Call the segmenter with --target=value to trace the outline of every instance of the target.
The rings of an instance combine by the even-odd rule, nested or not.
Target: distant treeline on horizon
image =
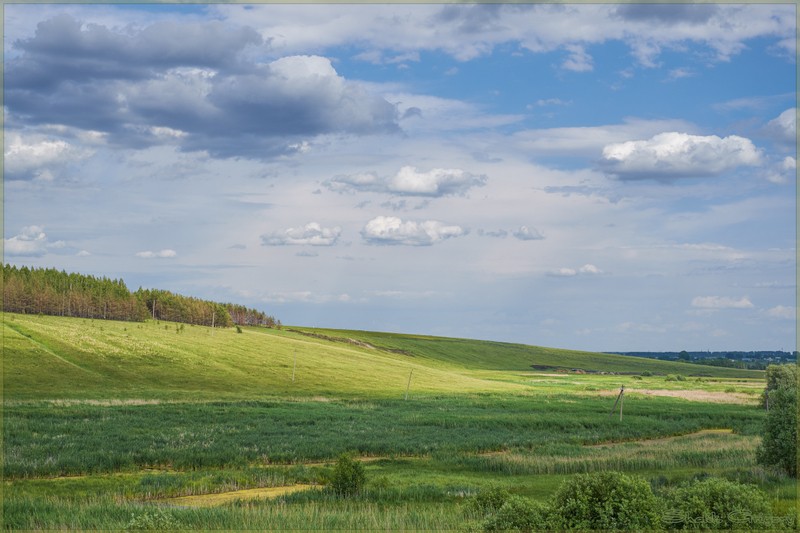
[[[722,367],[748,369],[765,369],[770,364],[776,364],[797,362],[798,351],[790,352],[778,350],[765,350],[761,351],[692,351],[670,352],[605,352],[614,354],[664,360],[677,361]]]
[[[180,295],[164,290],[139,288],[135,293],[129,290],[122,279],[111,279],[62,271],[52,268],[30,268],[4,264],[3,271],[3,290],[2,311],[9,312],[129,321],[143,321],[147,318],[198,325],[225,327],[240,325],[262,326],[272,328],[281,327],[280,321],[265,313],[239,304],[221,303]]]

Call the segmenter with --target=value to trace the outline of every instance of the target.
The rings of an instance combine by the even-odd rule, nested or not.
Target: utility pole
[[[620,407],[620,420],[622,420],[623,403],[624,389],[624,385],[622,385],[619,393],[613,407],[609,414],[609,417],[612,416],[615,410],[618,403],[619,403]]]
[[[413,374],[413,369],[411,369],[408,380],[407,384],[407,388],[405,394],[405,400],[408,400],[408,396],[411,380],[411,378]]]

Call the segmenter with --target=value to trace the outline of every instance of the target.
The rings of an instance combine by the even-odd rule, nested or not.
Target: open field
[[[644,476],[657,491],[697,476],[716,475],[757,484],[770,496],[775,515],[788,513],[797,496],[793,481],[762,470],[754,461],[765,413],[755,405],[763,384],[763,373],[487,342],[361,332],[325,331],[224,330],[149,322],[142,324],[6,314],[4,318],[4,526],[8,529],[120,529],[145,527],[208,529],[464,529],[464,501],[493,484],[545,502],[563,480],[576,473],[615,470]],[[335,458],[345,451],[366,459],[367,490],[361,497],[342,500],[321,489],[330,479]],[[621,385],[626,387],[623,418],[608,415]],[[410,373],[409,398],[404,399]]]

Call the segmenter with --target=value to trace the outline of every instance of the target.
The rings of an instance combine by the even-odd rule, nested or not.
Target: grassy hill
[[[620,356],[492,342],[368,332],[290,328],[279,330],[246,327],[241,335],[234,330],[160,322],[135,323],[6,313],[3,318],[4,354],[4,391],[6,399],[123,398],[225,399],[229,398],[339,396],[402,397],[413,369],[412,388],[416,394],[521,391],[524,385],[491,378],[490,370],[534,371],[533,365],[542,368],[578,368],[590,371],[710,374],[721,377],[756,377],[758,372],[714,368]]]
[[[361,331],[302,328],[289,328],[295,331],[303,332],[310,336],[326,338],[342,343],[361,343],[373,346],[376,350],[392,353],[400,353],[426,361],[433,365],[439,363],[452,367],[474,370],[529,371],[534,370],[568,370],[578,369],[588,372],[638,373],[649,371],[655,374],[682,374],[688,376],[708,376],[738,378],[763,376],[764,372],[714,367],[610,354],[543,347],[510,343],[417,335]]]

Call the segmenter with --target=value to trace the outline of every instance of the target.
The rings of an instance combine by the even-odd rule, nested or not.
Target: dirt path
[[[645,389],[626,388],[626,394],[640,394],[652,396],[671,397],[684,399],[690,401],[694,401],[714,403],[751,404],[757,403],[758,398],[754,395],[736,392],[731,392],[696,390]],[[615,396],[619,394],[619,390],[607,390],[605,391],[599,391],[598,394],[604,396]]]
[[[208,507],[221,505],[232,501],[239,500],[270,499],[284,495],[311,489],[320,488],[318,485],[312,485],[297,484],[297,485],[248,489],[222,493],[197,495],[157,500],[160,503],[165,503],[177,506]]]

